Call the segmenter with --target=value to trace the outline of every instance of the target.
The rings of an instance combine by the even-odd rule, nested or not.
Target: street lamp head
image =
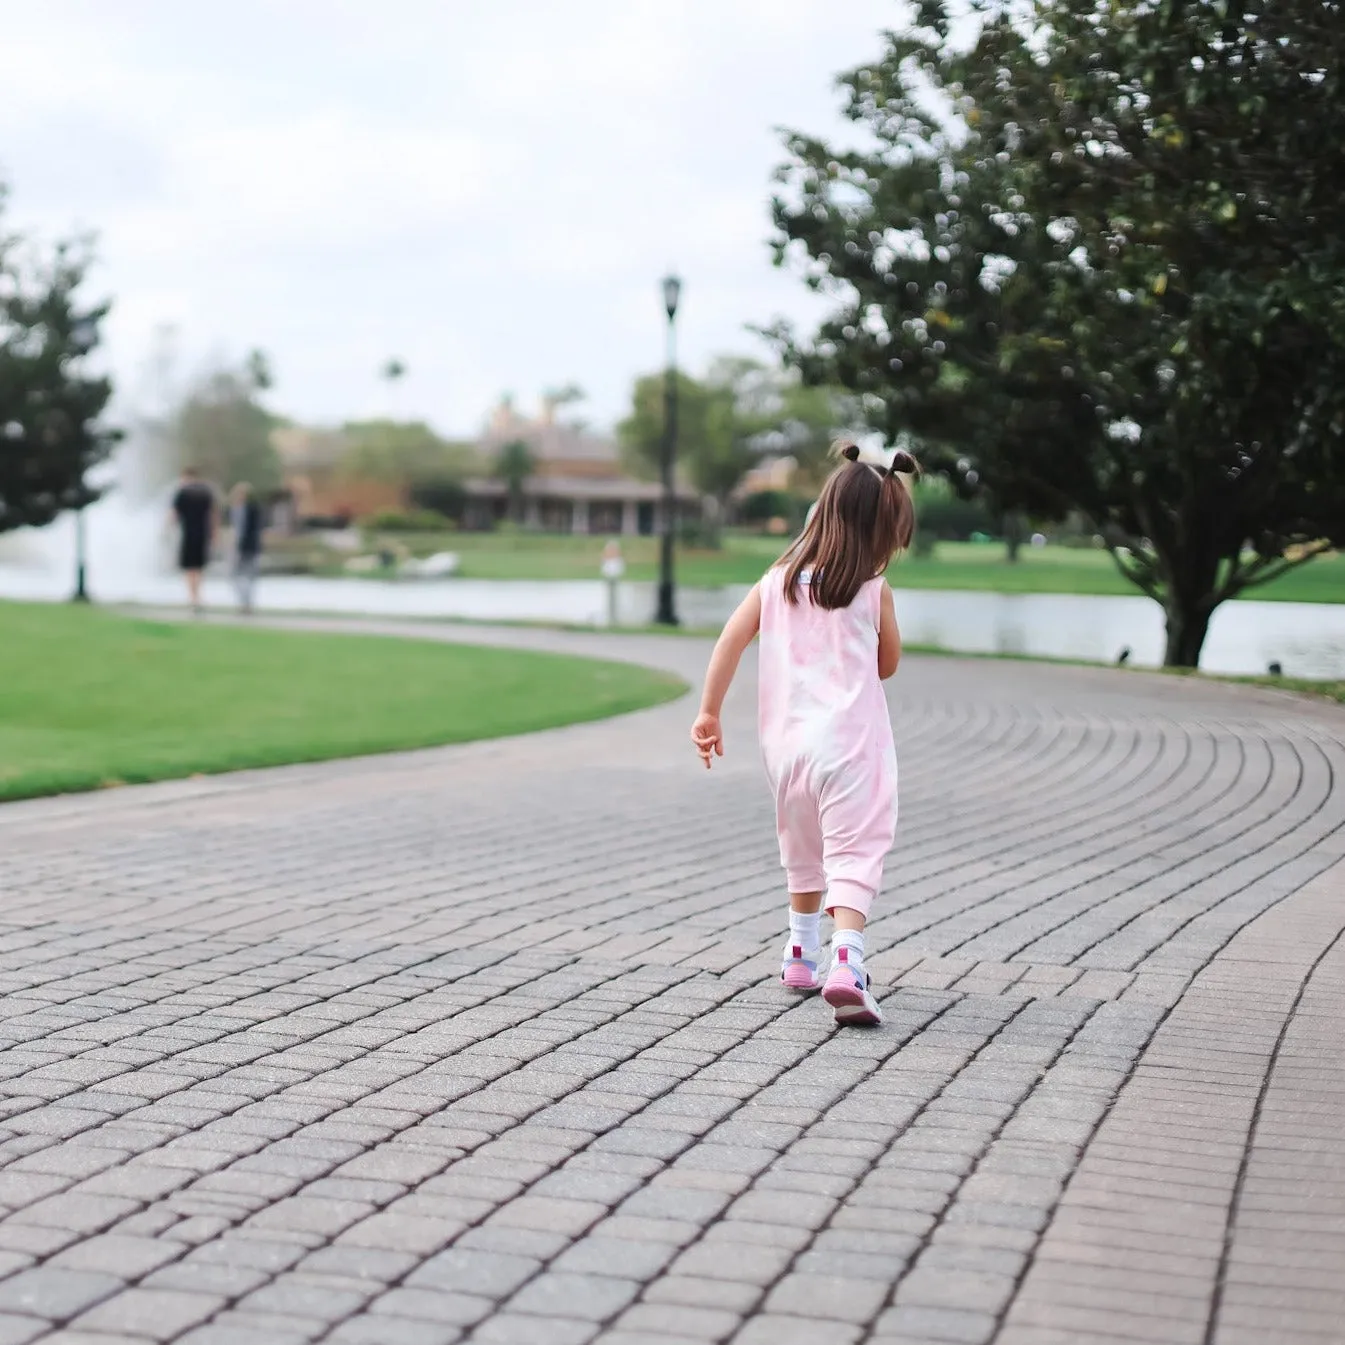
[[[680,279],[674,275],[670,275],[663,280],[662,284],[664,301],[668,317],[670,321],[675,317],[680,297],[681,283]]]

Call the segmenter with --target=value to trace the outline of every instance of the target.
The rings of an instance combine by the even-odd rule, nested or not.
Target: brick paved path
[[[691,1345],[839,1345],[997,1341],[1004,1345],[1345,1341],[1345,794],[1345,713],[1290,697],[1102,670],[911,658],[893,689],[903,767],[904,825],[870,942],[888,1021],[880,1032],[836,1031],[820,1002],[789,999],[774,985],[784,906],[751,727],[750,669],[727,712],[729,758],[707,777],[685,745],[688,704],[527,739],[12,806],[0,812],[0,1342],[411,1345]],[[492,632],[497,641],[613,651],[700,672],[703,643]]]

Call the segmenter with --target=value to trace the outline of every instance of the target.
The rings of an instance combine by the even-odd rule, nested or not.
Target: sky
[[[663,363],[662,276],[674,269],[684,281],[677,336],[681,363],[699,373],[716,353],[767,353],[745,327],[785,316],[807,324],[824,310],[799,280],[771,265],[770,176],[783,157],[778,126],[844,136],[835,76],[880,52],[882,30],[902,22],[900,0],[228,0],[0,0],[0,179],[11,188],[5,225],[50,240],[84,230],[97,234],[98,261],[87,292],[113,298],[104,353],[126,404],[143,410],[204,367],[263,348],[275,369],[272,409],[314,425],[379,414],[426,419],[447,435],[474,435],[504,392],[530,411],[546,389],[577,382],[589,396],[578,414],[608,427],[625,413],[633,378]],[[406,362],[407,378],[392,388],[378,374],[391,357]]]

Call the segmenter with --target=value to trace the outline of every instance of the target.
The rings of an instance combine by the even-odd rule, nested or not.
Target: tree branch
[[[1318,557],[1333,549],[1329,541],[1322,540],[1305,546],[1301,555],[1292,558],[1284,555],[1273,557],[1258,557],[1247,566],[1235,566],[1227,579],[1218,591],[1218,601],[1234,597],[1247,589],[1270,582]]]
[[[1163,599],[1161,586],[1156,576],[1153,564],[1146,560],[1135,561],[1136,554],[1133,548],[1121,548],[1108,542],[1107,549],[1123,578],[1137,587],[1148,596],[1161,603]]]

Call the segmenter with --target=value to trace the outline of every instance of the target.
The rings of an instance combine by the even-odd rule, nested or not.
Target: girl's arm
[[[880,617],[877,659],[879,678],[886,680],[896,672],[901,655],[901,639],[896,617],[893,595],[890,587],[885,583],[881,589],[880,602]]]
[[[698,752],[708,769],[714,755],[723,756],[723,747],[720,712],[743,653],[759,632],[761,613],[761,599],[758,585],[754,586],[726,624],[715,646],[708,665],[699,713],[692,728],[691,735]]]

